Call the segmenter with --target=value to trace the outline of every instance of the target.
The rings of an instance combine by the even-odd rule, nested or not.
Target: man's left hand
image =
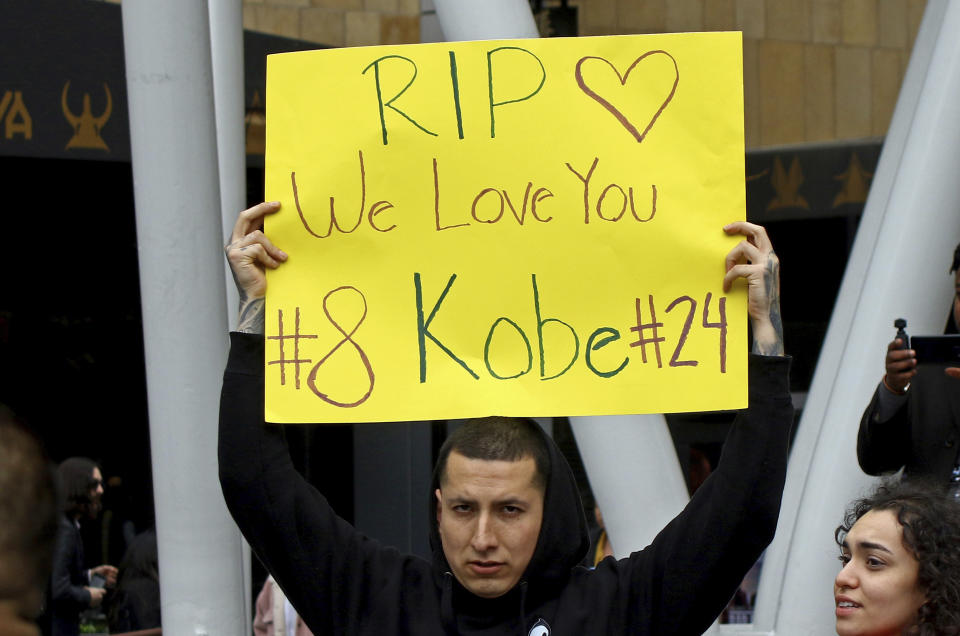
[[[723,229],[729,235],[739,234],[746,237],[731,250],[725,261],[724,291],[729,291],[737,278],[745,278],[748,290],[748,311],[753,331],[753,353],[774,356],[784,356],[782,325],[780,305],[779,262],[765,229],[761,226],[746,222],[736,222],[726,225]]]

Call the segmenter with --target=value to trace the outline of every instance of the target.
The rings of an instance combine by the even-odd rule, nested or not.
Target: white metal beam
[[[155,504],[161,576],[162,621],[165,633],[189,636],[214,635],[233,636],[247,631],[248,613],[243,605],[240,536],[227,511],[218,485],[216,448],[219,386],[226,355],[226,313],[208,4],[198,0],[125,0],[122,9],[134,183]]]

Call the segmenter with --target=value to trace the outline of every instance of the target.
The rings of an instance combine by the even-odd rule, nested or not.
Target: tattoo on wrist
[[[265,298],[259,298],[247,299],[245,293],[241,292],[239,318],[237,331],[244,333],[248,333],[263,334],[265,330]]]
[[[766,295],[769,301],[769,319],[774,332],[773,340],[765,339],[762,343],[755,332],[752,352],[760,355],[779,356],[784,354],[782,320],[780,310],[779,270],[779,262],[774,254],[770,254],[767,258],[763,279]]]

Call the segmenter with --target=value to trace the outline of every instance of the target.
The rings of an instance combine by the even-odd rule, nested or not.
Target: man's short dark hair
[[[49,575],[58,523],[58,507],[55,476],[52,466],[37,439],[13,417],[11,413],[0,405],[0,517],[3,521],[0,525],[0,599],[23,590],[24,585],[41,586]]]
[[[94,468],[98,468],[96,463],[86,457],[72,457],[62,462],[58,468],[58,476],[63,495],[62,510],[68,518],[79,514],[85,516],[90,515],[92,505],[91,492],[95,490],[97,485],[93,477]]]
[[[550,472],[549,452],[538,424],[534,421],[527,418],[516,418],[496,416],[470,420],[458,428],[446,439],[439,452],[437,463],[438,483],[443,484],[446,479],[446,465],[450,452],[454,450],[467,458],[485,460],[518,461],[528,456],[533,458],[536,468],[534,484],[541,492],[545,491]]]
[[[953,257],[952,265],[950,271],[951,274],[960,268],[960,244],[958,244],[955,250]]]

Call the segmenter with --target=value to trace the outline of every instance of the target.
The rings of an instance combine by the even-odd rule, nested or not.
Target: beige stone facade
[[[420,0],[243,0],[243,28],[333,46],[361,46],[383,44],[420,43]]]
[[[927,0],[570,0],[578,8],[579,35],[598,35],[725,30],[742,30],[744,37],[745,138],[748,149],[885,136]],[[244,0],[244,28],[335,46],[353,46],[420,42],[420,0]],[[544,0],[544,7],[559,5],[559,0]]]
[[[578,0],[580,35],[595,35],[724,30],[742,30],[744,35],[745,132],[747,148],[885,136],[927,0]]]

